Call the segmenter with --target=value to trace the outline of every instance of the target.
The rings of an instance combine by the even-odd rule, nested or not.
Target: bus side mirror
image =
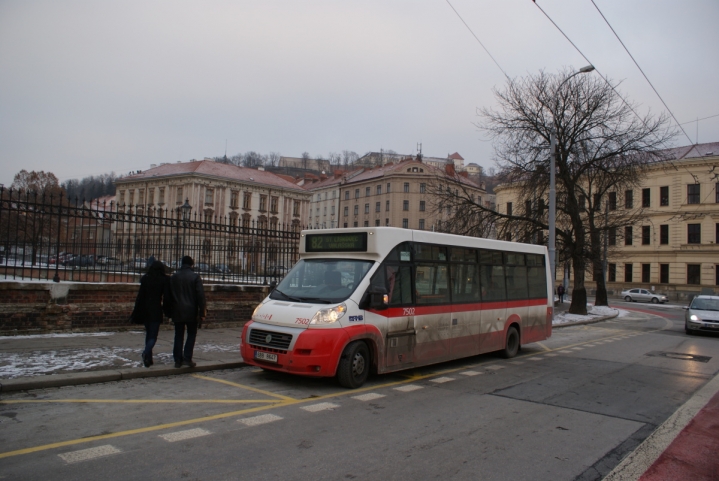
[[[377,310],[383,310],[388,307],[389,299],[388,294],[386,288],[377,286],[370,286],[367,291],[369,308]]]

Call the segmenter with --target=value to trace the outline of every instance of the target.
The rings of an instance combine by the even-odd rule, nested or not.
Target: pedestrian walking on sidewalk
[[[559,299],[559,303],[563,303],[563,298],[565,291],[564,287],[561,283],[557,288],[557,292]]]
[[[181,268],[170,277],[170,288],[172,295],[172,319],[174,323],[175,331],[173,354],[176,369],[186,365],[193,368],[196,364],[192,360],[197,331],[206,316],[206,304],[203,285],[201,277],[193,271],[194,260],[189,256],[184,256],[181,261]],[[187,340],[184,342],[185,328],[187,332]]]
[[[163,313],[168,314],[170,310],[171,299],[169,278],[165,273],[164,265],[159,261],[154,261],[149,267],[147,274],[143,275],[140,281],[140,287],[131,317],[133,323],[144,324],[146,332],[145,347],[142,353],[142,360],[145,367],[149,367],[153,364],[152,351],[156,343],[163,318]]]

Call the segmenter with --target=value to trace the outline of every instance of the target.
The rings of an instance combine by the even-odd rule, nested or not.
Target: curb
[[[231,369],[248,366],[244,361],[224,362],[220,361],[198,362],[196,367],[192,368],[186,367],[181,368],[167,367],[162,367],[154,369],[142,368],[129,368],[114,370],[93,371],[76,373],[56,374],[46,376],[24,377],[0,381],[0,393],[22,391],[109,382],[133,379],[159,377],[227,369]]]
[[[581,325],[591,324],[615,318],[618,316],[619,312],[617,311],[614,315],[610,315],[600,316],[594,319],[585,320],[565,323],[554,325],[552,325],[552,329],[556,329],[566,327]]]

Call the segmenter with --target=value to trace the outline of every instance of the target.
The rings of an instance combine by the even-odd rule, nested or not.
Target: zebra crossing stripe
[[[101,446],[60,454],[58,456],[69,464],[85,461],[122,452],[110,444]]]

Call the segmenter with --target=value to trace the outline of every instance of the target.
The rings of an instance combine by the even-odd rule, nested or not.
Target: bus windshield
[[[346,259],[301,259],[288,274],[270,294],[270,299],[312,303],[322,303],[326,304],[342,302],[350,296],[373,265],[373,261]]]

